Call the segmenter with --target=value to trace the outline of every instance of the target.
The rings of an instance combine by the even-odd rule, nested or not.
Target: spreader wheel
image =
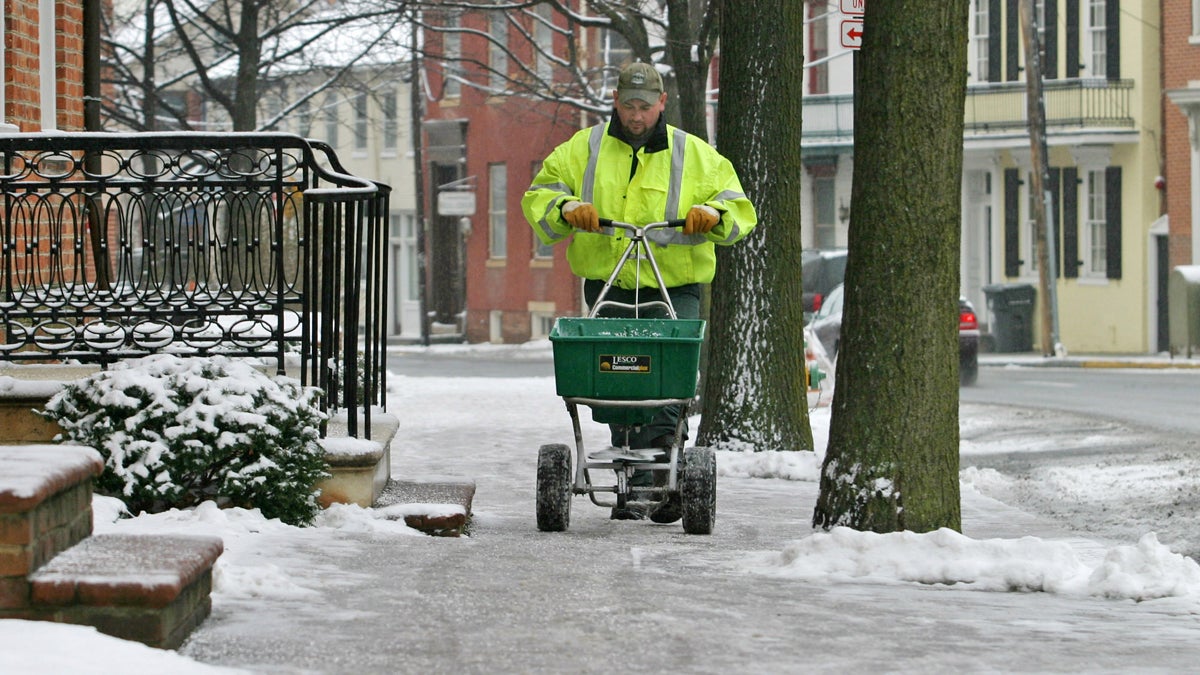
[[[684,450],[684,461],[679,480],[682,506],[683,508],[682,523],[684,531],[689,534],[711,534],[715,523],[716,483],[716,463],[713,451],[705,447],[695,447]]]
[[[552,532],[566,531],[569,526],[571,498],[571,452],[568,446],[563,444],[546,444],[539,449],[537,474],[536,512],[538,530]]]

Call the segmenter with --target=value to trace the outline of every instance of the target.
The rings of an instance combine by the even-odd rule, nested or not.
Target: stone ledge
[[[88,482],[103,471],[103,465],[99,453],[89,447],[45,444],[28,445],[0,446],[0,463],[5,468],[0,477],[0,514],[24,513],[56,494],[81,483]]]
[[[191,585],[208,572],[223,551],[223,541],[217,537],[178,535],[130,535],[110,534],[90,537],[59,555],[30,576],[33,604],[44,606],[81,605],[97,607],[131,606],[154,608],[166,607]]]
[[[348,437],[345,411],[335,416],[328,422],[327,435],[321,441],[330,470],[331,476],[317,484],[321,492],[317,500],[324,509],[334,503],[354,504],[368,508],[380,497],[390,479],[390,444],[399,428],[399,419],[381,410],[372,410],[371,428],[371,439]],[[364,427],[360,416],[358,428]]]
[[[374,506],[388,518],[402,520],[410,527],[434,536],[458,537],[465,534],[470,524],[473,499],[476,488],[474,481],[457,479],[423,479],[415,480],[390,481]]]

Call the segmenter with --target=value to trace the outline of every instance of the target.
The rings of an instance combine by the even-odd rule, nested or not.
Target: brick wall
[[[23,133],[41,130],[41,96],[39,87],[38,0],[8,0],[5,31],[6,67],[4,78],[6,108],[3,121],[17,125]],[[60,0],[56,5],[56,26],[57,128],[66,131],[78,131],[83,129],[83,46],[82,3],[77,0]]]
[[[1193,196],[1191,192],[1191,150],[1187,116],[1164,95],[1163,102],[1166,193],[1167,211],[1170,220],[1169,241],[1169,263],[1172,267],[1191,263],[1192,239],[1191,209]],[[1189,39],[1193,31],[1191,0],[1162,0],[1162,30],[1163,88],[1168,91],[1187,87],[1190,81],[1200,81],[1200,44],[1190,44]]]

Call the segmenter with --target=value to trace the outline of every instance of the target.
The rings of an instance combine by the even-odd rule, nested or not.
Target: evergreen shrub
[[[106,370],[71,383],[49,401],[43,415],[57,422],[63,431],[56,440],[93,447],[104,457],[105,469],[97,481],[96,491],[123,499],[132,514],[190,507],[211,499],[222,507],[259,508],[264,516],[296,525],[309,524],[318,512],[316,482],[329,475],[317,432],[324,415],[317,406],[320,391],[290,378],[268,376],[247,363],[219,356],[183,358],[165,354],[115,363]]]

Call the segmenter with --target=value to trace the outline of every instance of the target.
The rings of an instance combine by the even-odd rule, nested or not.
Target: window
[[[989,78],[990,67],[989,58],[989,9],[988,0],[972,0],[972,10],[970,40],[970,57],[971,77],[973,82],[987,82]]]
[[[836,247],[836,217],[835,194],[835,180],[833,176],[814,176],[813,181],[815,228],[815,247],[824,249]]]
[[[540,4],[534,8],[533,31],[533,39],[536,46],[535,52],[536,72],[538,77],[544,81],[550,82],[553,72],[553,44],[552,11],[550,5]]]
[[[368,98],[366,92],[361,92],[356,94],[353,100],[355,118],[354,135],[355,151],[366,151],[368,144],[368,129],[369,125],[368,110]]]
[[[809,47],[807,57],[808,63],[815,63],[829,56],[829,46],[828,42],[829,26],[828,18],[830,11],[825,0],[811,0],[808,4],[808,41]],[[829,92],[829,67],[828,62],[822,62],[816,65],[809,66],[808,89],[808,94],[825,94]]]
[[[1087,25],[1086,29],[1087,39],[1086,47],[1090,60],[1087,64],[1088,71],[1092,77],[1105,77],[1107,72],[1107,58],[1106,5],[1108,0],[1088,0]]]
[[[306,137],[310,135],[312,123],[312,113],[309,99],[305,99],[298,104],[296,115],[296,131],[299,136]]]
[[[535,236],[533,237],[534,247],[534,257],[544,259],[553,257],[553,245],[544,244]],[[532,162],[530,175],[536,179],[542,168],[542,160]]]
[[[489,164],[489,204],[488,208],[489,222],[489,256],[493,258],[502,259],[506,257],[507,238],[507,184],[506,165],[503,163]]]
[[[338,127],[339,123],[338,114],[338,100],[335,93],[331,93],[326,97],[325,110],[325,139],[328,144],[336,149],[338,146]]]
[[[381,104],[383,116],[382,145],[384,152],[388,154],[395,154],[397,147],[397,141],[399,129],[397,90],[392,89],[384,92],[381,98]]]
[[[621,67],[633,59],[632,49],[625,38],[615,31],[604,29],[602,39],[603,61],[606,67],[605,77],[602,88],[605,92],[616,87],[617,73]]]
[[[494,11],[489,14],[489,31],[490,35],[489,48],[489,84],[494,93],[500,94],[507,89],[508,61],[508,21],[504,12],[500,11]]]
[[[1108,258],[1107,245],[1108,222],[1107,213],[1106,172],[1102,170],[1088,170],[1085,184],[1085,216],[1082,245],[1084,264],[1081,270],[1081,276],[1105,278],[1107,274],[1107,262]]]
[[[462,78],[463,72],[461,42],[461,34],[458,30],[460,25],[459,16],[451,14],[447,17],[446,26],[449,32],[442,33],[443,39],[444,72],[443,97],[456,98],[461,96],[461,82],[458,78]]]
[[[1192,0],[1192,22],[1191,35],[1194,37],[1200,37],[1200,0]]]

